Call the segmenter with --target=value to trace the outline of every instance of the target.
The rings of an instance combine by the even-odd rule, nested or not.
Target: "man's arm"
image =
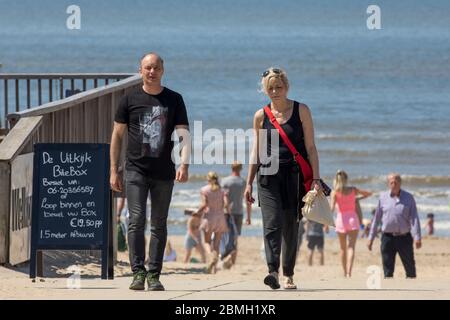
[[[410,214],[411,224],[411,231],[414,239],[416,243],[416,247],[418,250],[421,246],[421,236],[420,223],[417,211],[416,203],[413,197],[412,196],[411,203],[411,210]]]
[[[176,181],[184,183],[188,181],[188,170],[190,161],[191,143],[191,138],[188,125],[177,125],[175,127],[176,133],[179,138],[180,146],[180,158],[181,162],[179,167],[176,173]]]
[[[118,165],[121,151],[123,136],[127,127],[127,124],[123,123],[114,122],[114,126],[111,139],[110,154],[110,181],[111,189],[118,192],[122,192],[122,183],[121,178],[118,173]]]
[[[224,192],[223,200],[224,202],[224,206],[225,214],[229,214],[231,215],[230,201],[229,200],[228,193],[226,192]]]
[[[370,230],[368,239],[369,237],[368,249],[372,251],[372,247],[373,241],[377,233],[377,229],[378,225],[381,220],[382,212],[381,199],[380,199],[377,207],[372,221]]]
[[[251,217],[252,203],[251,203],[247,201],[246,202],[246,208],[247,216],[246,223],[247,225],[251,225]]]

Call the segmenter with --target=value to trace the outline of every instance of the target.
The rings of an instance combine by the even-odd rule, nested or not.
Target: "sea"
[[[283,68],[287,71],[290,83],[289,97],[307,104],[311,110],[315,128],[315,139],[319,154],[321,176],[331,186],[337,169],[348,172],[351,185],[374,192],[373,196],[361,202],[365,217],[377,206],[379,192],[387,190],[386,177],[389,172],[399,172],[403,179],[403,188],[415,196],[422,226],[426,225],[426,213],[435,213],[436,236],[450,237],[450,2],[446,0],[423,1],[419,0],[344,0],[303,1],[297,0],[238,0],[218,1],[200,0],[130,1],[108,0],[60,0],[20,1],[0,0],[0,73],[81,73],[138,72],[139,59],[145,52],[156,51],[165,59],[164,85],[182,94],[187,107],[190,124],[201,124],[202,129],[193,133],[204,138],[199,150],[208,153],[211,143],[221,146],[232,145],[236,147],[236,157],[246,155],[251,141],[236,143],[226,130],[251,129],[253,114],[269,101],[258,88],[262,72],[272,66]],[[230,166],[220,154],[215,154],[217,162],[191,165],[189,183],[175,185],[169,216],[169,236],[185,234],[186,228],[184,209],[200,205],[200,187],[206,184],[207,171],[215,171],[222,177],[230,174]],[[261,209],[256,205],[252,208],[252,225],[243,227],[243,236],[262,236]],[[74,13],[72,5],[77,6],[79,29],[68,28]],[[213,129],[215,140],[207,141],[206,129]],[[4,122],[4,105],[0,102],[0,121]],[[3,102],[3,90],[0,84],[0,98]],[[247,165],[242,174],[247,175]]]

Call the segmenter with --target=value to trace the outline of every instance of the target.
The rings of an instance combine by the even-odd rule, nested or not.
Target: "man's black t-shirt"
[[[128,127],[128,141],[126,169],[132,171],[137,171],[151,178],[162,180],[173,180],[175,177],[175,165],[172,160],[171,155],[174,144],[172,140],[172,134],[176,125],[188,125],[188,121],[186,109],[182,96],[176,92],[164,87],[162,93],[155,95],[147,94],[141,86],[139,89],[122,97],[119,106],[115,116],[115,121],[119,123],[126,123]]]

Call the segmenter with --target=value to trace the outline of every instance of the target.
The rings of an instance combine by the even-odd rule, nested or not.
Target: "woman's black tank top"
[[[294,100],[294,104],[292,114],[289,120],[281,126],[290,140],[297,150],[306,161],[308,161],[307,153],[304,140],[304,136],[302,124],[300,120],[299,113],[299,102],[295,101]],[[277,132],[277,134],[279,137],[279,161],[280,165],[285,165],[295,163],[295,161],[292,153]],[[273,153],[271,138],[271,130],[276,130],[269,118],[264,111],[264,118],[262,128],[266,130],[267,143],[267,147],[266,154],[270,157]]]

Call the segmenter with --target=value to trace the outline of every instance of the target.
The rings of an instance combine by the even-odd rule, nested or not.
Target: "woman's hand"
[[[322,185],[321,187],[320,179],[313,179],[313,181],[311,185],[311,189],[316,189],[314,190],[318,191],[322,190]]]
[[[251,184],[247,184],[244,194],[244,196],[247,202],[250,203],[254,203],[255,201],[255,200],[252,196],[252,186]]]

